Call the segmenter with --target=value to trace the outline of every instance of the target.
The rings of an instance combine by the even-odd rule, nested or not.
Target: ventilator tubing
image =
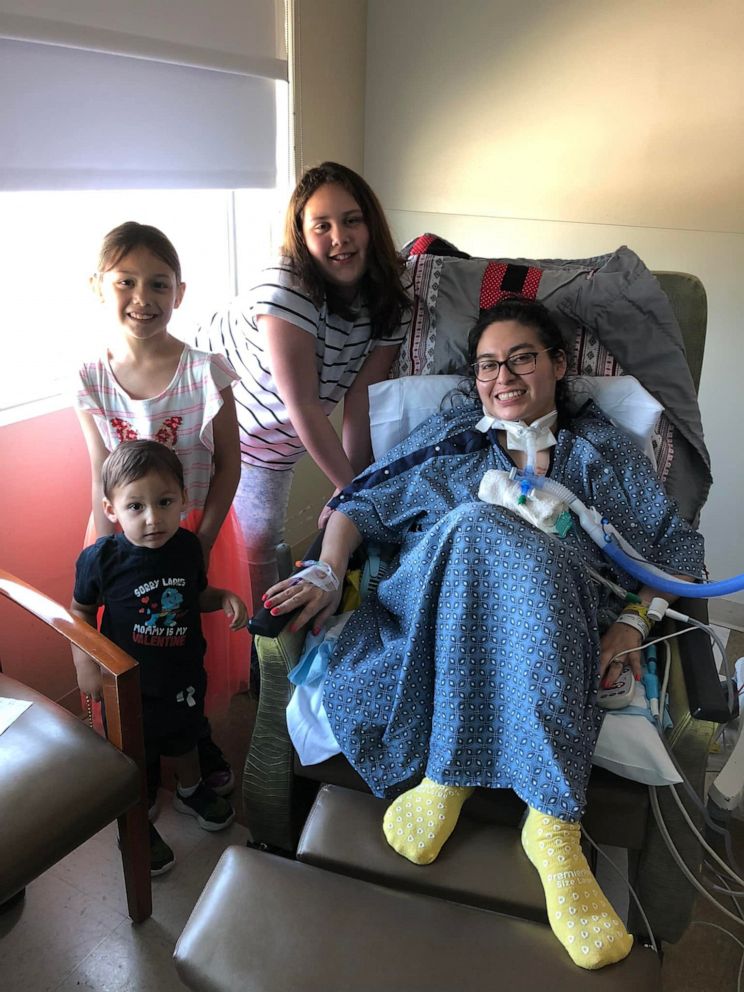
[[[663,593],[690,598],[707,598],[727,595],[744,590],[744,573],[718,582],[697,583],[687,582],[674,578],[655,566],[645,561],[642,557],[595,508],[588,509],[566,486],[549,479],[541,479],[541,487],[565,502],[571,511],[575,513],[583,529],[610,559],[629,575]]]

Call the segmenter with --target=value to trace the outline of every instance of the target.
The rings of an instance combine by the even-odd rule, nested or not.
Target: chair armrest
[[[273,639],[279,637],[281,633],[299,611],[299,609],[283,615],[273,616],[268,609],[261,607],[255,615],[249,619],[248,625],[248,629],[251,635]]]
[[[112,744],[135,760],[143,768],[144,761],[139,670],[137,662],[96,630],[55,601],[27,583],[0,568],[0,593],[49,626],[67,640],[89,654],[103,669],[103,692],[106,711],[107,735]]]
[[[255,642],[260,666],[261,688],[254,728],[244,768],[242,792],[248,827],[255,843],[294,852],[300,829],[294,802],[294,754],[286,722],[286,710],[293,688],[286,675],[297,662],[305,636],[305,630],[292,633],[286,630],[276,638],[258,637]]]
[[[700,696],[695,694],[706,677],[705,670],[713,670],[714,680],[707,689],[714,688],[723,697],[708,637],[701,631],[695,631],[670,641],[669,705],[674,725],[666,736],[675,760],[699,797],[704,797],[708,755],[717,724],[700,717]],[[689,924],[697,899],[697,892],[683,876],[668,850],[654,818],[650,815],[646,838],[637,867],[636,890],[657,938],[672,943],[679,940]],[[658,796],[661,813],[674,844],[693,873],[700,878],[702,857],[702,849],[684,821],[668,789],[658,789]],[[682,612],[701,620],[707,620],[707,603],[700,600],[680,600],[674,604]],[[677,786],[677,792],[698,829],[702,829],[702,815],[682,787]],[[635,907],[631,903],[630,926],[633,932],[644,933],[645,927]],[[678,625],[676,621],[664,621],[664,628]],[[729,720],[728,711],[724,706],[725,720]]]
[[[681,664],[688,696],[690,713],[695,719],[717,723],[726,723],[732,718],[725,693],[719,677],[709,636],[702,630],[696,630],[682,636],[678,642]],[[708,611],[707,600],[682,598],[674,603],[674,608],[696,620],[708,623]]]
[[[54,630],[61,636],[87,653],[101,666],[103,675],[103,693],[106,715],[106,736],[111,744],[136,763],[139,773],[139,801],[118,816],[120,840],[129,914],[134,922],[141,922],[152,914],[147,817],[147,803],[141,694],[138,663],[94,628],[52,599],[10,573],[0,569],[0,593]]]

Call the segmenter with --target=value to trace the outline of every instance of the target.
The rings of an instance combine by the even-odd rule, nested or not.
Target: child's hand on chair
[[[229,591],[225,590],[223,594],[221,606],[223,611],[230,621],[230,630],[237,630],[246,626],[248,619],[248,612],[245,603],[235,594]]]
[[[75,664],[78,686],[81,692],[89,696],[95,701],[99,701],[102,697],[102,677],[99,665],[90,658],[86,656],[85,658],[79,658],[75,659]]]

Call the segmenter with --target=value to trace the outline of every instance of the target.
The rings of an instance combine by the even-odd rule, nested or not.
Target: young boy
[[[121,443],[106,459],[102,468],[103,508],[108,519],[120,526],[122,532],[100,539],[78,556],[72,612],[95,627],[98,607],[104,605],[101,632],[138,661],[140,669],[149,804],[154,805],[160,780],[160,756],[172,757],[178,784],[173,803],[176,810],[194,816],[204,830],[216,831],[228,827],[235,816],[231,804],[201,782],[197,745],[203,715],[206,680],[203,661],[205,647],[199,613],[223,609],[234,631],[247,623],[247,607],[234,593],[207,585],[201,546],[195,535],[179,526],[185,498],[183,470],[176,453],[157,441],[139,440]],[[79,688],[99,700],[102,682],[99,666],[79,648],[72,648]],[[174,865],[174,853],[150,824],[151,874],[162,874]]]

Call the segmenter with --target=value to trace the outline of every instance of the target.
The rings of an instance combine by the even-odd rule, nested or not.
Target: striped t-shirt
[[[264,315],[279,317],[314,336],[320,402],[325,413],[329,414],[351,386],[367,355],[376,346],[400,346],[406,336],[411,315],[405,312],[403,322],[393,335],[372,341],[369,312],[363,305],[352,322],[329,312],[325,302],[318,309],[299,284],[287,260],[281,257],[276,264],[262,271],[259,282],[248,293],[214,314],[196,333],[196,346],[226,355],[241,380],[234,390],[241,438],[241,455],[244,463],[276,470],[288,470],[299,460],[305,449],[290,421],[272,375],[265,335],[257,327],[257,317]]]

